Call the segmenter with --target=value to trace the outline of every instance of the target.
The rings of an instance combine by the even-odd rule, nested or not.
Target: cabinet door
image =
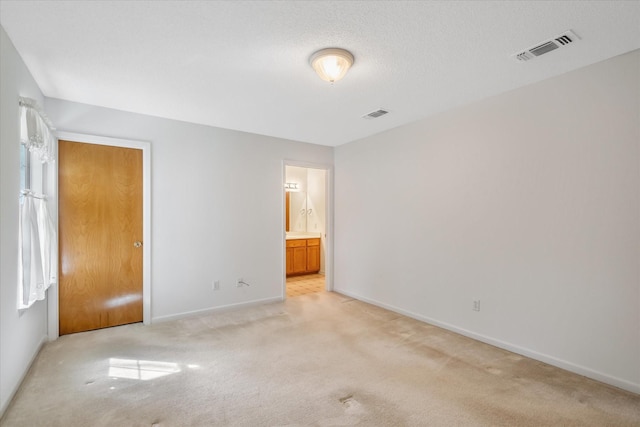
[[[306,271],[307,267],[307,247],[295,247],[290,249],[294,250],[293,251],[293,272],[294,274],[298,273],[302,273]]]
[[[320,271],[320,246],[308,246],[306,254],[307,258],[307,272],[314,273]]]
[[[293,273],[294,271],[293,256],[293,252],[294,248],[288,247],[286,249],[286,274],[287,276]]]

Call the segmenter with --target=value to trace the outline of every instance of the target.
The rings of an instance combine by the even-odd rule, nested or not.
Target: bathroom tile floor
[[[286,293],[288,298],[312,293],[325,292],[325,276],[321,274],[309,274],[311,275],[296,276],[287,278],[286,283]]]

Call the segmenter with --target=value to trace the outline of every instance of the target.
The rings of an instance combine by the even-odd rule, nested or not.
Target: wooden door
[[[318,272],[320,269],[320,245],[308,245],[307,248],[307,272]]]
[[[294,272],[293,257],[294,248],[290,247],[287,247],[286,250],[286,257],[285,255],[286,261],[286,275],[288,276],[292,274]]]
[[[293,273],[295,274],[300,273],[304,273],[308,267],[306,266],[307,260],[307,254],[306,247],[293,247]]]
[[[59,256],[60,263],[59,290],[59,317],[60,335],[142,321],[142,195],[142,150],[65,141],[60,140],[59,145]]]

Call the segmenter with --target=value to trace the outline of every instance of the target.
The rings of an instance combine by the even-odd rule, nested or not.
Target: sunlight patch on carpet
[[[114,378],[119,378],[140,380],[144,381],[151,380],[173,374],[181,371],[178,364],[169,362],[152,361],[129,359],[110,358],[108,376]]]

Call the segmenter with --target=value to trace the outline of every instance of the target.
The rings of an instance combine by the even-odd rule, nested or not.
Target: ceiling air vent
[[[533,47],[517,53],[511,56],[518,62],[524,62],[533,59],[538,56],[540,56],[556,49],[567,46],[580,39],[572,30],[569,30],[551,39],[537,44]]]
[[[550,41],[543,44],[530,49],[529,52],[536,56],[538,56],[547,53],[558,48],[559,46],[553,42],[551,41]]]
[[[369,119],[374,119],[384,115],[388,113],[388,111],[382,109],[378,109],[378,110],[371,112],[363,116],[362,117],[362,118]]]

